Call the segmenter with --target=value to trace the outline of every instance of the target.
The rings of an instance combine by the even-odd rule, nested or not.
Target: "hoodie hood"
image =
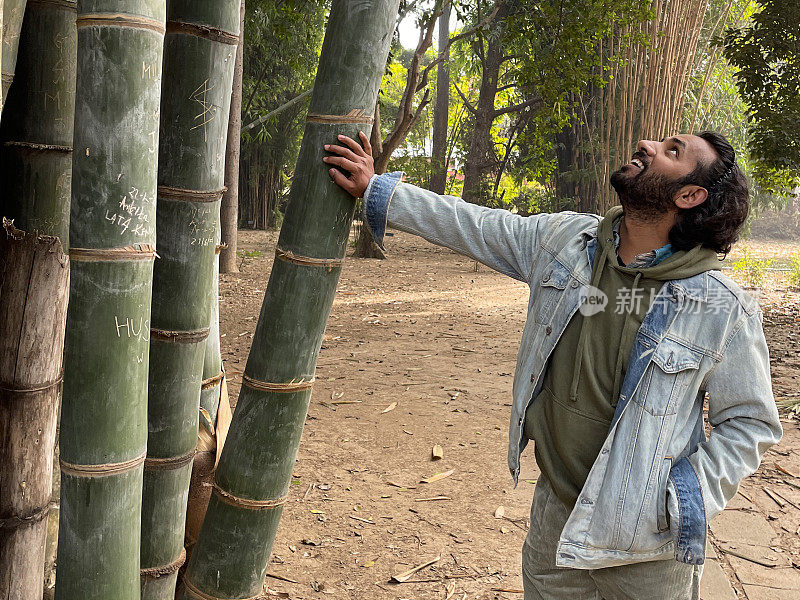
[[[613,227],[622,217],[624,213],[622,206],[615,206],[608,211],[598,226],[598,250],[607,258],[604,262],[598,265],[599,270],[609,267],[633,277],[640,273],[645,277],[661,281],[687,278],[712,269],[718,269],[720,264],[717,254],[712,250],[699,245],[687,251],[676,251],[654,266],[633,268],[624,267],[618,264],[614,242]],[[595,275],[599,278],[601,274],[593,270],[593,280]]]

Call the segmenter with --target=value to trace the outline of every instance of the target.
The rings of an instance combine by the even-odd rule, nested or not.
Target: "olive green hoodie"
[[[610,209],[600,223],[590,284],[605,293],[609,300],[603,311],[586,317],[581,311],[576,312],[557,343],[548,363],[541,391],[528,408],[526,414],[525,435],[535,441],[535,456],[540,469],[550,482],[557,496],[569,506],[573,506],[608,432],[627,367],[629,354],[640,325],[654,298],[666,281],[686,278],[720,266],[715,251],[698,246],[688,251],[676,251],[653,266],[633,268],[621,266],[618,261],[613,234],[614,223],[622,217],[623,209],[619,206]]]

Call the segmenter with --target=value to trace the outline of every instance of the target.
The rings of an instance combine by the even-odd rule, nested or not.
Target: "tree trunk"
[[[226,190],[222,197],[221,214],[222,242],[224,246],[219,257],[219,270],[223,273],[238,273],[237,256],[238,214],[239,196],[239,171],[242,119],[243,48],[244,40],[245,0],[241,0],[240,13],[240,36],[236,56],[227,140],[225,163],[225,182]]]
[[[370,123],[398,9],[399,0],[333,0],[289,204],[276,251],[276,255],[243,380],[243,386],[215,478],[214,489],[203,526],[188,565],[182,598],[250,598],[261,593],[273,541],[288,489],[310,397],[317,358],[345,254],[354,207],[353,199],[333,183],[322,160],[324,145],[341,133],[353,136]]]
[[[444,58],[437,68],[436,93],[433,122],[433,135],[431,165],[432,171],[430,185],[431,190],[438,194],[444,194],[448,167],[446,162],[449,107],[450,82],[449,67],[449,25],[451,10],[450,2],[446,2],[439,20],[438,29],[438,48],[440,55],[444,53]]]
[[[0,5],[2,9],[2,53],[0,62],[2,79],[2,101],[5,102],[10,87],[13,81],[17,59],[19,39],[26,7],[26,0],[4,0]]]
[[[504,28],[504,20],[508,12],[507,4],[501,3],[495,18],[493,35],[487,36],[487,47],[482,66],[482,73],[479,97],[474,116],[474,126],[469,148],[464,167],[464,182],[462,195],[464,199],[471,202],[480,203],[486,199],[483,179],[483,175],[493,163],[493,144],[491,134],[491,128],[496,116],[494,103],[497,92],[500,69],[503,57],[502,32]]]
[[[52,485],[53,451],[61,384],[62,352],[69,285],[69,261],[56,237],[22,233],[6,220],[0,232],[0,492],[0,597],[15,600],[42,600],[46,537]]]
[[[49,1],[29,0],[26,17],[20,38],[20,56],[17,67],[17,85],[11,88],[0,127],[2,184],[0,188],[0,214],[15,220],[15,225],[20,229],[59,237],[65,252],[68,247],[74,108],[75,66],[77,35],[75,27],[76,7],[74,0]]]
[[[64,387],[60,435],[61,491],[56,600],[140,600],[139,566],[142,474],[147,442],[147,392],[150,310],[154,258],[159,104],[164,25],[164,3],[139,0],[83,0],[78,8],[77,29],[78,42],[75,123],[70,234],[71,285],[64,358]]]
[[[164,43],[163,84],[158,176],[157,246],[160,257],[154,267],[148,397],[148,435],[143,487],[141,561],[142,600],[174,600],[178,570],[185,560],[184,541],[186,506],[194,452],[197,444],[198,420],[205,347],[209,331],[215,250],[218,240],[220,202],[224,187],[226,138],[239,23],[240,0],[171,0],[168,7],[167,31]]]
[[[386,255],[376,243],[367,225],[363,221],[359,229],[359,233],[353,254],[353,257],[360,258],[365,258],[386,259]],[[381,136],[380,105],[378,100],[376,102],[373,125],[370,137],[370,144],[372,148],[373,157],[377,157],[383,154],[383,148]],[[376,174],[382,174],[384,170],[377,171],[382,167],[376,163]]]

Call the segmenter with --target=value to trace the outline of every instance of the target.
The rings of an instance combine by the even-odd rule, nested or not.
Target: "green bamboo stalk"
[[[154,252],[159,112],[165,11],[164,2],[153,0],[79,0],[77,21],[78,41],[75,125],[70,228],[71,287],[65,348],[65,368],[61,426],[61,502],[56,600],[140,600],[139,562],[142,476],[147,438],[147,395],[150,312]]]
[[[345,254],[355,201],[332,183],[322,159],[324,144],[335,140],[338,132],[354,136],[370,124],[398,10],[399,0],[333,0],[302,146],[293,181],[289,204],[244,377],[244,383],[215,477],[214,490],[200,534],[190,558],[180,598],[253,598],[261,592],[271,549],[288,489],[310,397],[316,362]]]
[[[26,517],[14,527],[0,527],[0,597],[21,600],[41,600],[43,592],[43,565],[51,563],[55,552],[47,542],[48,524],[58,522],[57,507],[52,515],[53,457],[57,415],[61,394],[60,385],[47,385],[60,380],[69,279],[68,259],[62,254],[68,242],[72,135],[74,111],[76,33],[74,0],[29,0],[20,38],[16,85],[11,88],[0,127],[2,184],[0,188],[0,211],[28,231],[37,231],[15,241],[13,235],[1,234],[11,246],[0,253],[8,268],[4,279],[10,287],[0,294],[0,305],[13,303],[14,294],[23,291],[24,309],[13,322],[0,318],[0,345],[7,341],[10,352],[0,352],[0,394],[11,402],[0,401],[0,439],[7,441],[6,453],[0,447],[0,488],[11,493],[0,493],[0,520],[10,504],[13,517]],[[18,344],[18,340],[38,340],[34,354]],[[33,254],[29,262],[17,252],[24,247]]]
[[[206,341],[203,369],[203,380],[200,396],[199,426],[197,450],[194,457],[188,499],[185,538],[186,554],[190,556],[203,520],[211,493],[211,485],[218,452],[217,445],[224,441],[219,439],[217,423],[220,407],[223,378],[219,331],[219,284],[220,252],[222,248],[218,243],[215,258],[211,293],[208,299],[211,316],[209,336]],[[220,242],[221,228],[217,232],[217,241]]]
[[[0,67],[2,82],[2,101],[5,102],[10,87],[14,79],[15,68],[17,60],[19,41],[26,5],[26,0],[5,0],[2,4],[2,55],[0,61]]]
[[[145,463],[142,512],[141,570],[143,600],[173,600],[178,571],[184,560],[184,530],[192,460],[197,443],[199,406],[206,341],[209,333],[210,302],[197,299],[208,299],[213,286],[213,271],[221,198],[224,191],[224,164],[231,92],[239,24],[239,0],[168,0],[164,51],[157,217],[157,245],[160,257],[154,268],[148,415],[148,457]]]
[[[19,43],[20,55],[16,70],[16,85],[10,89],[0,127],[0,139],[3,143],[0,158],[2,181],[0,188],[0,213],[14,220],[19,229],[60,237],[63,249],[68,249],[70,191],[71,185],[76,49],[76,0],[29,0]]]

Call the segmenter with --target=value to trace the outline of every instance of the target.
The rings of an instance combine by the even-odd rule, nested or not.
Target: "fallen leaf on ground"
[[[455,593],[455,582],[451,580],[446,587],[446,593],[445,600],[450,600]]]
[[[793,472],[779,464],[780,463],[775,462],[774,464],[776,469],[781,472],[794,478],[800,478],[800,475],[797,474]]]
[[[350,514],[350,518],[355,520],[369,524],[376,524],[372,520],[355,516]]]
[[[382,412],[381,410],[381,414],[384,414],[389,412],[393,410],[397,407],[397,402],[391,402]]]
[[[440,496],[436,496],[427,498],[417,498],[413,500],[416,502],[436,501],[445,500],[451,500],[452,498],[442,495],[438,495]]]
[[[437,444],[433,446],[431,456],[432,460],[439,460],[443,458],[443,449],[441,445]]]
[[[396,482],[391,481],[387,480],[386,483],[391,486],[401,489],[401,490],[416,489],[416,486],[408,486],[396,483]]]
[[[311,514],[321,515],[319,514],[324,514],[325,512],[324,510],[312,509],[310,511]]]
[[[424,483],[432,483],[441,480],[450,476],[454,473],[455,469],[451,469],[444,472],[437,473],[429,477],[424,478],[419,482]]]
[[[505,513],[505,509],[503,505],[499,505],[494,514],[494,518],[499,519],[503,518]]]
[[[366,562],[361,566],[365,568],[370,568],[374,566],[375,565],[375,561],[373,560],[371,560]]]
[[[425,568],[434,564],[439,561],[441,557],[438,554],[436,557],[422,564],[407,570],[401,573],[392,576],[390,581],[398,583],[402,583],[408,580],[415,574]]]

